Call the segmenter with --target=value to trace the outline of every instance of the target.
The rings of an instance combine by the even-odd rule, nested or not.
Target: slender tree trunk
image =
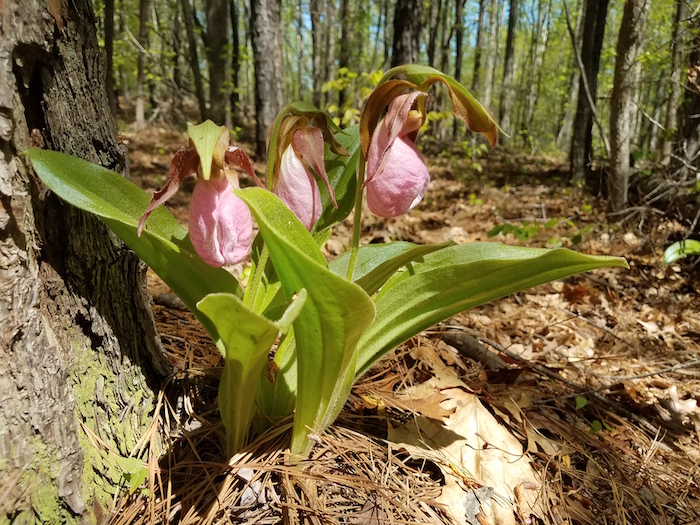
[[[450,0],[447,0],[442,11],[442,18],[440,23],[441,29],[441,46],[440,71],[448,71],[449,63],[450,47],[453,31],[448,21],[448,13],[450,12],[451,4]],[[438,88],[436,99],[436,107],[439,112],[444,111],[446,104],[446,90]],[[446,129],[444,120],[439,120],[435,122],[435,133],[438,138],[442,140],[446,139]]]
[[[314,105],[320,109],[322,100],[322,89],[324,78],[321,64],[323,52],[322,48],[323,44],[322,36],[321,13],[322,6],[320,0],[310,0],[310,13],[312,28],[312,56],[313,78],[313,95],[312,100]]]
[[[304,56],[303,33],[302,8],[302,0],[299,0],[297,6],[297,11],[296,15],[297,21],[297,35],[296,42],[297,58],[298,80],[298,90],[297,97],[300,101],[304,99],[305,90],[304,87]]]
[[[471,88],[475,95],[479,95],[481,91],[480,75],[481,73],[481,58],[483,50],[484,40],[484,29],[487,0],[479,0],[479,11],[477,23],[477,30],[476,43],[474,53],[474,65]]]
[[[136,129],[139,130],[145,128],[145,95],[144,91],[145,73],[145,50],[148,46],[147,42],[148,38],[148,27],[147,23],[148,15],[148,0],[139,0],[139,36],[138,41],[140,47],[138,51],[137,70],[136,97],[136,113],[135,117],[136,121]]]
[[[556,143],[558,147],[568,153],[570,149],[572,138],[573,125],[578,103],[580,80],[580,74],[578,68],[576,56],[572,56],[571,73],[569,76],[567,86],[569,87],[565,91],[565,101],[566,107],[563,119],[558,131]],[[575,33],[576,49],[581,50],[583,41],[583,23],[585,6],[586,0],[582,0],[577,19]]]
[[[60,14],[49,15],[46,3],[6,0],[1,7],[0,56],[13,58],[0,62],[0,201],[0,328],[0,482],[3,487],[2,505],[12,523],[90,523],[107,514],[124,478],[113,462],[115,455],[128,456],[151,423],[155,402],[153,392],[168,369],[158,340],[145,289],[145,266],[109,232],[101,221],[62,202],[39,183],[27,158],[19,154],[32,146],[66,152],[126,174],[126,152],[119,141],[102,79],[105,63],[98,44],[91,1],[73,0],[61,4]],[[110,449],[111,458],[104,458],[90,440],[95,436]]]
[[[351,22],[349,8],[349,0],[341,0],[340,19],[341,34],[340,49],[338,64],[339,70],[346,70],[349,66],[350,48],[352,39],[351,32]],[[338,108],[341,116],[343,112],[346,99],[346,88],[339,89],[338,102]]]
[[[327,13],[326,17],[327,21],[326,25],[327,29],[325,36],[325,46],[327,51],[325,65],[325,82],[332,82],[335,72],[335,48],[337,39],[335,30],[336,26],[335,20],[336,18],[336,0],[327,0]],[[328,105],[331,103],[331,98],[332,94],[330,90],[326,92],[325,99],[325,104]]]
[[[666,114],[664,122],[665,131],[662,137],[660,151],[662,164],[669,164],[674,144],[674,138],[678,123],[678,108],[681,96],[682,83],[681,76],[681,63],[684,45],[682,33],[682,23],[686,16],[686,0],[676,0],[676,9],[673,28],[670,74],[668,90],[668,99],[666,105]]]
[[[114,0],[105,0],[104,9],[104,35],[105,47],[106,63],[105,67],[106,71],[106,90],[112,115],[116,115],[118,107],[118,103],[114,88],[113,54],[114,32]]]
[[[512,115],[515,91],[514,80],[516,66],[514,53],[515,33],[515,28],[518,16],[518,0],[510,0],[509,12],[509,16],[505,54],[502,87],[499,108],[499,118],[502,129],[508,134],[512,135],[512,129],[513,120]]]
[[[595,104],[596,99],[598,71],[608,5],[608,0],[586,0],[583,14],[583,30],[582,47],[580,51],[589,91]],[[578,186],[582,186],[585,182],[589,167],[589,160],[592,150],[592,140],[593,110],[585,93],[584,78],[580,77],[580,82],[576,116],[574,122],[571,151],[571,166],[574,183]]]
[[[173,48],[173,78],[172,101],[173,108],[179,120],[182,113],[182,94],[183,90],[182,81],[182,71],[180,63],[182,46],[181,23],[181,10],[180,5],[176,2],[173,7],[172,50]]]
[[[418,63],[420,44],[420,35],[423,4],[422,0],[397,0],[394,15],[394,28],[393,49],[391,66],[395,67],[403,64]]]
[[[389,24],[390,0],[383,0],[384,12],[384,36],[383,40],[384,44],[384,53],[383,68],[387,67],[390,63],[392,51],[391,45],[392,41],[392,32],[393,24]]]
[[[251,0],[251,19],[252,39],[255,73],[256,140],[256,154],[259,159],[265,158],[267,134],[268,130],[284,105],[284,81],[282,61],[281,24],[281,0]]]
[[[486,55],[485,74],[483,91],[482,104],[488,108],[492,106],[492,97],[494,73],[496,60],[497,48],[497,34],[499,7],[499,0],[489,0],[488,17],[488,31],[486,47]]]
[[[232,36],[231,74],[231,80],[232,84],[230,94],[230,108],[234,122],[239,122],[241,117],[240,104],[240,87],[239,83],[240,63],[240,50],[239,21],[238,8],[235,0],[230,0],[229,5],[231,22]]]
[[[610,163],[611,171],[608,181],[609,194],[608,209],[612,212],[619,212],[627,206],[630,168],[630,146],[632,131],[630,110],[633,93],[636,87],[637,76],[635,73],[637,57],[641,49],[646,20],[651,0],[626,0],[623,13],[616,50],[616,59],[614,75],[614,83],[611,98],[610,121],[610,133],[611,155]]]
[[[427,51],[428,57],[428,63],[431,67],[435,67],[436,63],[436,59],[435,55],[439,32],[439,24],[442,7],[442,0],[433,0],[430,4],[429,19],[428,30],[429,30]]]
[[[227,72],[228,58],[227,53],[229,17],[228,12],[228,2],[224,0],[207,0],[206,5],[207,31],[207,49],[209,68],[209,97],[210,101],[209,118],[219,125],[224,125],[226,121],[227,100],[225,86]]]
[[[694,16],[691,21],[692,40],[690,46],[686,83],[679,111],[678,132],[678,161],[673,164],[677,165],[680,180],[686,180],[697,177],[698,169],[700,165],[700,17]]]
[[[456,0],[455,13],[455,37],[456,41],[455,46],[455,55],[454,78],[461,83],[462,58],[463,52],[464,28],[464,0]],[[460,124],[459,119],[455,118],[453,120],[453,135],[455,138],[458,136]]]
[[[538,9],[538,17],[537,30],[532,43],[530,57],[530,74],[528,77],[525,112],[523,124],[526,131],[526,136],[529,142],[532,135],[532,129],[539,91],[539,86],[542,73],[542,66],[548,42],[549,30],[549,20],[551,8],[551,0],[547,0],[541,0]],[[546,5],[541,3],[545,1]]]
[[[201,119],[204,120],[207,118],[207,110],[197,48],[197,43],[194,28],[194,14],[189,0],[180,0],[183,14],[188,41],[190,69],[191,69],[194,79],[195,90]]]

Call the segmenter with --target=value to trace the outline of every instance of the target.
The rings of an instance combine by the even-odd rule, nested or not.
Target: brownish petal
[[[176,193],[182,180],[190,174],[196,173],[199,163],[199,157],[194,147],[184,147],[176,152],[171,162],[167,181],[163,187],[153,195],[152,199],[147,208],[141,217],[138,225],[137,234],[140,236],[148,216],[159,206],[167,201],[172,195]]]
[[[252,166],[250,159],[243,149],[237,146],[228,146],[225,152],[224,159],[224,167],[231,165],[238,167],[248,174],[255,182],[260,187],[265,188],[265,186],[256,174]]]

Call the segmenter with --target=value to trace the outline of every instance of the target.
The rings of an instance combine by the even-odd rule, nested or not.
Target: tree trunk
[[[456,0],[455,13],[455,36],[456,40],[455,51],[455,65],[454,69],[455,73],[454,78],[459,82],[461,82],[461,76],[464,33],[464,0]],[[456,139],[458,135],[460,123],[458,118],[453,118],[453,135]]]
[[[338,64],[339,71],[349,68],[349,60],[351,41],[352,40],[350,27],[351,23],[349,9],[349,0],[341,0],[340,15],[340,25],[341,29],[340,48]],[[341,118],[344,110],[343,107],[346,100],[346,92],[345,88],[340,88],[338,96],[338,107]]]
[[[391,67],[418,62],[420,46],[420,36],[423,4],[422,0],[397,0],[394,15],[394,28],[393,49]]]
[[[173,19],[172,38],[173,60],[173,74],[172,104],[177,120],[182,120],[182,94],[183,90],[182,81],[182,70],[180,62],[182,46],[181,29],[181,6],[176,2],[173,6]]]
[[[326,54],[325,69],[325,82],[332,82],[335,72],[335,47],[337,38],[336,37],[335,27],[336,11],[336,0],[327,0],[326,30],[325,39]],[[325,101],[326,105],[330,104],[332,94],[331,90],[327,90],[325,97]]]
[[[447,71],[449,66],[450,42],[452,37],[453,31],[448,22],[448,12],[450,12],[450,0],[447,0],[442,12],[442,18],[440,23],[441,29],[441,46],[440,71]],[[436,108],[438,112],[443,112],[445,108],[447,94],[445,89],[438,88],[436,98]],[[434,125],[435,131],[435,135],[441,140],[446,139],[446,128],[444,120],[441,119],[436,121]]]
[[[63,2],[61,12],[49,15],[46,3],[6,0],[0,7],[0,57],[0,122],[0,197],[4,205],[0,210],[0,431],[0,476],[5,492],[3,506],[16,523],[90,523],[107,514],[117,489],[123,474],[94,447],[82,426],[101,440],[116,454],[127,456],[151,422],[154,403],[153,391],[168,368],[159,344],[145,288],[145,266],[109,232],[102,222],[61,202],[38,182],[27,159],[18,155],[32,145],[73,154],[125,174],[126,152],[119,144],[102,79],[104,65],[95,30],[95,17],[90,0]]]
[[[512,115],[515,91],[514,80],[516,64],[514,54],[515,30],[518,14],[518,0],[510,0],[508,25],[503,74],[503,80],[499,108],[499,118],[501,127],[505,133],[512,135],[512,129],[513,120]]]
[[[610,174],[608,181],[609,196],[608,211],[619,212],[627,206],[630,168],[630,145],[632,129],[630,109],[633,92],[636,86],[637,78],[635,73],[637,57],[642,46],[642,38],[651,0],[626,0],[621,23],[616,50],[616,59],[610,111],[610,143],[611,147]]]
[[[666,115],[664,123],[665,132],[662,137],[662,141],[660,149],[662,163],[669,164],[674,144],[674,138],[678,123],[678,108],[681,97],[682,82],[681,75],[681,62],[683,54],[684,42],[683,43],[682,23],[686,17],[686,0],[676,0],[676,11],[674,20],[672,42],[671,62],[670,69],[671,73],[669,81],[668,94]]]
[[[695,16],[690,23],[693,36],[688,60],[687,81],[679,110],[678,135],[678,171],[680,180],[687,180],[691,177],[697,177],[697,171],[700,166],[700,46],[700,17]]]
[[[105,0],[104,9],[104,34],[106,62],[105,66],[106,72],[106,78],[105,83],[110,109],[113,115],[117,115],[118,103],[114,88],[113,54],[114,34],[114,0]]]
[[[304,56],[303,33],[302,8],[302,0],[299,0],[297,6],[297,13],[296,11],[297,23],[296,48],[297,54],[298,85],[297,99],[300,101],[304,99]]]
[[[206,0],[207,38],[207,49],[209,68],[209,96],[210,104],[208,117],[218,125],[225,125],[226,121],[227,99],[226,95],[225,82],[227,74],[228,58],[227,54],[229,17],[228,12],[228,2],[224,0]]]
[[[499,5],[499,0],[489,0],[488,17],[488,36],[486,44],[486,67],[483,90],[483,98],[481,102],[485,107],[490,108],[492,103],[493,80],[496,60],[498,41],[497,41]]]
[[[148,0],[139,0],[139,32],[138,45],[139,43],[137,66],[136,99],[135,123],[137,131],[145,128],[145,95],[144,91],[145,73],[145,59],[146,61],[145,51],[148,45],[148,27],[147,23],[148,15]]]
[[[477,28],[476,43],[474,53],[474,66],[471,87],[472,92],[477,97],[480,93],[480,75],[481,57],[483,49],[484,37],[484,29],[486,6],[486,0],[479,0],[479,13],[477,23]]]
[[[312,57],[313,79],[313,91],[312,102],[317,108],[321,108],[322,98],[322,90],[324,78],[321,63],[322,65],[323,46],[321,16],[321,0],[310,0],[310,13],[312,28]]]
[[[202,79],[197,48],[197,43],[194,28],[194,14],[189,0],[181,0],[182,9],[188,41],[190,68],[194,78],[195,91],[199,109],[201,121],[207,119],[207,111]]]
[[[284,99],[284,84],[282,60],[281,25],[281,0],[251,0],[251,27],[255,74],[256,139],[256,154],[259,159],[265,158],[266,148],[267,132],[283,105]]]
[[[235,0],[230,0],[229,6],[231,22],[232,38],[231,75],[230,108],[234,123],[239,122],[241,114],[240,109],[240,88],[239,83],[240,61],[240,50],[239,21],[238,8]]]
[[[578,68],[576,56],[573,56],[571,66],[572,70],[567,83],[568,88],[565,91],[565,104],[566,108],[564,114],[563,119],[558,131],[556,143],[559,148],[568,153],[570,149],[572,137],[573,124],[577,108],[580,82],[580,74]],[[577,17],[575,33],[576,49],[580,50],[582,48],[583,36],[583,12],[586,0],[583,0],[583,5],[580,6],[579,13]]]
[[[527,83],[525,113],[523,122],[524,134],[527,138],[528,144],[532,135],[532,128],[539,91],[539,86],[542,73],[542,66],[548,42],[549,30],[549,20],[551,8],[551,0],[540,0],[538,8],[538,22],[531,46],[530,55],[530,73]],[[547,1],[544,6],[541,1]]]
[[[582,24],[583,37],[580,52],[588,87],[594,104],[596,100],[598,71],[608,5],[608,0],[586,0],[582,14],[584,18]],[[576,124],[573,129],[571,152],[571,166],[573,182],[578,186],[582,186],[585,182],[587,174],[590,168],[588,163],[592,150],[592,140],[593,110],[589,103],[584,84],[584,78],[580,76],[579,93],[576,116],[574,120]]]
[[[430,67],[435,67],[436,63],[436,59],[435,55],[439,32],[439,23],[442,6],[442,0],[433,0],[430,5],[428,30],[429,30],[427,51],[428,57],[428,63]]]

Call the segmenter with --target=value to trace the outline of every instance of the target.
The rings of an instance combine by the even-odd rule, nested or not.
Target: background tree
[[[571,143],[571,167],[572,177],[576,185],[583,185],[589,170],[589,161],[592,151],[592,131],[598,83],[598,73],[608,5],[608,0],[584,0],[582,28],[582,46],[579,52],[584,74],[580,75],[579,93]]]
[[[72,0],[47,13],[54,4],[11,0],[1,5],[0,55],[15,59],[0,62],[0,187],[3,208],[0,212],[0,395],[0,477],[3,481],[3,505],[18,523],[79,523],[104,520],[117,490],[123,473],[89,441],[83,426],[110,448],[112,455],[128,456],[151,422],[155,401],[152,393],[169,369],[162,354],[145,289],[145,266],[111,234],[100,220],[65,205],[38,183],[27,160],[18,155],[32,145],[57,150],[101,164],[126,175],[126,150],[119,144],[102,79],[104,63],[95,32],[96,19],[90,0]]]
[[[515,42],[515,31],[518,15],[518,0],[510,0],[509,9],[509,16],[503,73],[503,78],[500,102],[499,107],[499,115],[500,125],[507,134],[512,134],[512,115],[515,93],[514,85],[515,63],[515,56],[514,52]]]
[[[420,45],[420,33],[422,18],[423,3],[422,0],[397,0],[394,15],[394,34],[392,52],[392,59],[391,63],[392,67],[408,63],[414,63],[418,61]]]
[[[225,83],[227,77],[229,33],[229,17],[227,0],[206,0],[207,38],[207,48],[209,71],[209,98],[210,102],[209,113],[209,118],[219,125],[224,125],[226,121],[227,101]]]
[[[651,0],[626,0],[616,50],[616,61],[610,113],[610,137],[611,153],[610,164],[611,172],[608,181],[609,194],[608,209],[614,212],[619,212],[627,206],[630,169],[630,143],[632,138],[631,115],[632,95],[638,81],[636,71],[636,61],[643,42],[644,28]]]
[[[201,120],[206,120],[208,114],[207,110],[202,77],[200,68],[199,57],[195,32],[194,27],[194,14],[189,0],[180,0],[183,14],[187,36],[189,52],[189,62],[194,81],[195,91]]]
[[[260,158],[264,158],[266,148],[267,132],[283,105],[284,81],[282,60],[281,25],[281,0],[251,0],[251,28],[255,75],[256,143],[256,155]]]
[[[145,126],[145,97],[146,53],[148,46],[148,8],[149,4],[148,0],[139,0],[139,33],[138,44],[139,48],[138,53],[137,78],[136,87],[136,129],[143,129]]]

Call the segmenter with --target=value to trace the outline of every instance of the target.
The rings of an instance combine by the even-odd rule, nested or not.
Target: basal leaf
[[[374,304],[360,287],[330,272],[316,242],[294,215],[275,195],[257,188],[250,188],[236,192],[249,206],[257,221],[268,248],[276,271],[288,300],[304,287],[309,295],[304,307],[294,323],[294,330],[298,368],[297,400],[292,439],[292,452],[307,453],[312,443],[307,439],[308,428],[325,428],[335,419],[346,399],[350,386],[345,378],[352,377],[355,364],[357,342],[374,317]]]
[[[447,247],[426,255],[419,261],[412,262],[387,281],[375,299],[377,313],[374,321],[362,337],[358,346],[357,374],[361,374],[373,363],[387,352],[421,331],[461,311],[530,287],[577,273],[605,266],[628,266],[622,258],[589,256],[563,249],[551,250],[515,247],[492,243],[472,243]]]
[[[189,240],[187,232],[163,206],[155,210],[149,219],[147,227],[139,239],[136,230],[141,215],[150,201],[150,196],[131,182],[111,171],[83,160],[53,151],[31,149],[27,152],[37,174],[54,193],[74,206],[97,215],[142,259],[148,264],[194,313],[215,341],[219,339],[217,331],[208,318],[200,313],[196,305],[205,295],[216,292],[225,292],[242,296],[242,291],[237,280],[224,269],[210,267],[197,255]]]

